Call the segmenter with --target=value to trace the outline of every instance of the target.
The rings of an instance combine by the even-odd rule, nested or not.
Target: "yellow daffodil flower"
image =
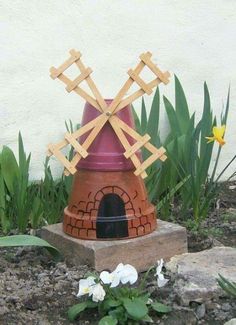
[[[217,141],[221,147],[222,146],[226,143],[225,142],[223,138],[225,131],[226,126],[224,125],[223,125],[219,127],[214,126],[212,132],[213,132],[213,136],[209,137],[207,137],[205,138],[209,141],[206,143],[209,143],[213,141]]]

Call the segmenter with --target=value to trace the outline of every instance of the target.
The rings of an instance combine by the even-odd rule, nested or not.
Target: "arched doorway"
[[[96,230],[97,238],[121,238],[128,237],[128,223],[126,218],[125,205],[123,201],[119,195],[112,193],[103,196],[99,206],[96,224]]]

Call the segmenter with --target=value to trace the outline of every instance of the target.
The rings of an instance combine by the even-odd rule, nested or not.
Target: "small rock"
[[[205,315],[206,311],[206,307],[205,304],[202,304],[198,306],[195,312],[198,319],[202,319]]]
[[[223,324],[226,325],[236,325],[236,318],[232,319],[228,321],[225,323]]]
[[[218,239],[212,238],[212,246],[215,247],[223,247],[224,245],[224,244],[217,240]]]
[[[220,309],[220,305],[218,303],[211,301],[207,301],[205,305],[206,305],[206,309],[209,310],[213,310]]]
[[[9,312],[9,308],[8,310],[7,306],[2,306],[0,309],[0,314],[1,316],[4,315]]]
[[[6,298],[6,302],[9,303],[14,303],[18,301],[19,301],[20,298],[17,296],[9,296]]]
[[[228,303],[223,303],[221,309],[224,311],[230,311],[231,309],[231,305]]]
[[[174,291],[183,305],[189,305],[190,301],[205,302],[210,300],[215,297],[218,297],[225,294],[216,281],[219,273],[226,278],[232,281],[236,282],[235,264],[236,266],[236,249],[229,247],[214,247],[214,248],[196,253],[188,253],[172,257],[170,261],[166,265],[167,270],[173,273],[176,278],[174,285]]]

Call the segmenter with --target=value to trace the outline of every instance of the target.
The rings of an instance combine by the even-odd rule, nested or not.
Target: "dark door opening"
[[[106,194],[102,199],[99,206],[97,219],[96,224],[96,230],[97,238],[119,238],[128,237],[128,223],[126,217],[125,206],[123,200],[116,194],[110,193],[112,194]]]

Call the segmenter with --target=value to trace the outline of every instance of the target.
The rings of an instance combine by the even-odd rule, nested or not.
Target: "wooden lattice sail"
[[[92,69],[85,67],[81,59],[81,53],[71,49],[69,59],[64,62],[59,68],[52,67],[50,70],[52,78],[61,80],[66,86],[66,90],[69,92],[73,91],[82,97],[101,113],[98,117],[88,123],[73,133],[66,133],[63,141],[56,144],[50,144],[48,147],[48,155],[54,155],[65,166],[65,175],[73,174],[77,171],[76,166],[81,158],[86,158],[88,155],[88,149],[106,122],[109,122],[125,150],[124,155],[127,159],[131,159],[135,167],[134,174],[143,178],[147,176],[146,170],[152,163],[158,159],[163,161],[167,158],[165,154],[165,149],[162,147],[158,149],[150,143],[150,136],[146,134],[142,136],[120,119],[116,114],[118,112],[144,94],[150,95],[155,87],[162,83],[167,84],[169,81],[170,72],[162,72],[151,60],[151,53],[147,52],[140,55],[140,61],[137,66],[133,69],[128,70],[128,79],[108,107],[96,86],[91,77]],[[76,64],[80,72],[79,76],[71,81],[64,73],[72,64]],[[145,67],[149,68],[155,76],[153,80],[147,83],[140,77],[140,73]],[[74,148],[75,154],[71,162],[62,154],[61,150],[68,145],[70,145]],[[145,161],[141,162],[135,153],[144,146],[151,154]],[[132,94],[126,97],[126,94],[135,82],[140,88]],[[80,84],[85,81],[90,89],[94,97],[93,97],[83,90]],[[79,144],[77,139],[89,131],[90,132],[83,144]],[[131,146],[127,138],[127,134],[137,141]]]

